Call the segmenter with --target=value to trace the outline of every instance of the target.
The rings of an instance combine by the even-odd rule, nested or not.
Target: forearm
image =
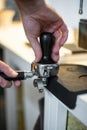
[[[18,6],[20,11],[21,11],[22,14],[30,14],[34,12],[40,8],[45,5],[45,4],[44,0],[15,0]]]

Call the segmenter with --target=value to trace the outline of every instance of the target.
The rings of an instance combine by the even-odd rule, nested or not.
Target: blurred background
[[[83,14],[81,15],[80,16],[78,12],[79,10],[79,4],[80,0],[60,0],[62,1],[56,0],[46,0],[47,3],[60,14],[66,23],[69,29],[69,36],[67,42],[68,43],[74,43],[76,46],[78,43],[78,32],[79,20],[82,19],[87,19],[87,0],[84,0],[83,9]],[[7,23],[7,18],[9,22],[10,18],[12,22],[16,22],[20,21],[19,12],[14,0],[0,0],[0,27],[1,28],[3,22],[1,22],[1,21],[5,20],[5,23]],[[18,129],[16,130],[26,130],[25,127],[24,114],[23,103],[22,94],[23,92],[22,88],[22,84],[21,87],[17,88],[17,109],[18,119],[17,117]],[[6,125],[6,121],[5,104],[5,95],[4,88],[3,90],[0,86],[0,130],[7,130]],[[77,119],[70,113],[68,111],[67,126],[67,130],[87,130],[87,127],[85,126]],[[1,49],[1,46],[0,48],[0,60],[4,60],[3,55],[4,57],[4,50]],[[3,17],[2,15],[3,12]],[[8,13],[8,17],[7,15]]]

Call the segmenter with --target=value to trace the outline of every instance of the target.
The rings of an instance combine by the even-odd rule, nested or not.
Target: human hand
[[[4,62],[0,61],[0,72],[2,72],[6,74],[7,76],[12,77],[16,77],[17,75],[17,73],[6,64]],[[11,87],[12,83],[13,82],[10,82],[4,79],[0,76],[0,86],[4,88],[6,88]],[[14,84],[16,87],[20,85],[20,81],[15,81]]]
[[[42,57],[42,53],[40,45],[38,40],[38,36],[39,38],[41,34],[43,32],[49,32],[53,33],[53,36],[54,34],[56,41],[55,39],[55,43],[53,47],[51,56],[54,61],[57,62],[59,59],[59,51],[60,47],[64,44],[67,39],[68,35],[68,30],[64,22],[60,16],[54,11],[45,5],[43,5],[43,6],[39,8],[35,11],[31,13],[29,11],[29,15],[28,13],[22,13],[22,18],[25,31],[26,34],[28,39],[30,42],[35,53],[35,60],[36,62],[40,61],[41,57]]]

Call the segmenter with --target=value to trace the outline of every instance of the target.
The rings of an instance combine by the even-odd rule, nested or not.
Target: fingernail
[[[15,76],[19,75],[18,74],[16,71],[12,71],[12,74]]]
[[[35,62],[39,62],[40,61],[36,58],[35,57]]]
[[[54,55],[53,53],[52,58],[56,63],[59,59],[59,56],[58,55]]]
[[[21,81],[15,81],[15,86],[18,87],[19,87],[21,83],[19,82]]]

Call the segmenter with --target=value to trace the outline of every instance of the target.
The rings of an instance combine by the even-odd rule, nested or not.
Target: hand
[[[17,75],[17,73],[6,64],[4,62],[0,61],[0,71],[6,74],[7,76],[12,77],[16,77]],[[12,83],[12,82],[7,81],[0,76],[0,86],[4,88],[9,87],[11,87]],[[19,86],[20,85],[20,81],[15,81],[14,84],[15,86]]]
[[[22,14],[22,18],[25,31],[26,34],[29,41],[32,46],[35,53],[35,60],[36,62],[40,61],[41,57],[42,57],[42,53],[41,48],[39,43],[38,38],[42,32],[49,32],[53,33],[53,36],[54,34],[56,40],[54,46],[52,50],[52,55],[51,55],[53,60],[57,62],[59,59],[59,51],[60,47],[64,44],[67,39],[68,35],[68,31],[66,26],[64,22],[60,16],[51,9],[45,5],[44,7],[44,5],[37,10],[31,13],[32,14],[24,13]]]

